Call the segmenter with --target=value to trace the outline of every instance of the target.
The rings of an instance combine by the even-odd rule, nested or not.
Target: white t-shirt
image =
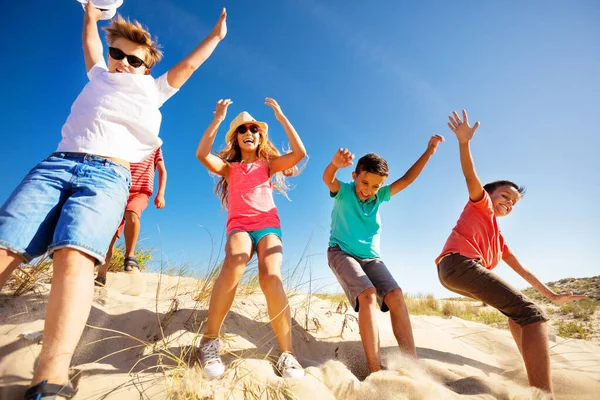
[[[162,140],[158,137],[162,116],[158,108],[179,90],[169,86],[166,73],[156,79],[149,75],[141,75],[122,73],[109,73],[104,59],[92,67],[87,74],[90,79],[71,107],[71,112],[62,128],[62,139],[56,151],[88,153],[101,156],[118,158],[133,162],[141,161],[162,144]]]

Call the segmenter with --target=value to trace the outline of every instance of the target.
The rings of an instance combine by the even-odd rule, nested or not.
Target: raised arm
[[[210,153],[218,130],[222,121],[225,119],[227,108],[233,102],[229,99],[222,99],[217,102],[213,120],[208,127],[202,137],[196,151],[196,157],[209,171],[223,177],[227,178],[229,165],[216,155]]]
[[[97,24],[102,12],[94,6],[90,0],[86,5],[85,10],[82,37],[82,44],[86,69],[87,73],[94,65],[103,60],[103,48],[98,29]]]
[[[154,200],[154,203],[157,209],[162,209],[166,205],[165,198],[164,199],[165,194],[167,179],[167,173],[165,164],[163,160],[159,160],[157,164],[158,180],[158,188],[157,193]]]
[[[298,134],[281,109],[277,102],[274,99],[266,97],[265,104],[271,107],[275,114],[276,119],[280,122],[284,129],[288,138],[291,148],[291,152],[288,153],[275,158],[270,161],[269,167],[271,174],[287,170],[294,167],[297,164],[307,155],[305,148]]]
[[[467,184],[470,199],[475,202],[480,201],[483,197],[483,187],[475,171],[474,163],[472,158],[469,144],[480,124],[477,121],[472,128],[469,124],[466,110],[462,110],[463,116],[463,120],[461,120],[457,113],[453,110],[453,116],[449,116],[450,121],[448,124],[449,128],[455,133],[459,143],[459,149],[461,165]]]
[[[227,35],[226,15],[227,16],[225,8],[223,8],[219,19],[212,31],[191,53],[174,66],[168,72],[167,79],[170,86],[174,88],[179,89],[191,76],[211,55],[221,40]]]
[[[330,164],[326,168],[323,174],[322,179],[329,189],[331,193],[337,193],[340,189],[340,182],[337,180],[336,175],[338,169],[347,167],[353,165],[354,154],[350,153],[347,148],[340,148],[334,155]]]
[[[431,156],[435,153],[440,142],[444,141],[444,137],[439,134],[432,136],[428,143],[427,149],[422,155],[404,175],[392,183],[390,193],[391,197],[404,189],[416,180],[429,160]]]
[[[566,304],[573,301],[585,299],[588,297],[584,295],[575,295],[571,293],[567,294],[560,294],[556,293],[542,282],[530,271],[521,265],[517,258],[512,254],[502,258],[513,270],[549,300],[558,305]]]

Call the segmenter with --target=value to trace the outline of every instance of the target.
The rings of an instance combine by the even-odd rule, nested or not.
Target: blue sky
[[[510,246],[520,260],[544,281],[599,274],[600,212],[596,202],[600,194],[599,128],[600,124],[600,4],[596,1],[432,1],[414,2],[386,0],[377,2],[296,0],[243,1],[126,0],[119,12],[146,25],[163,46],[165,57],[152,73],[155,77],[165,72],[201,41],[211,29],[224,5],[228,11],[228,35],[213,55],[163,108],[161,135],[168,173],[166,208],[158,211],[151,204],[142,217],[142,245],[160,250],[171,267],[185,264],[198,271],[206,267],[212,248],[219,252],[226,218],[214,193],[214,181],[193,154],[219,97],[233,99],[225,126],[243,109],[269,124],[272,141],[280,147],[287,142],[283,131],[262,99],[275,97],[304,140],[310,159],[304,172],[292,180],[291,202],[276,195],[284,236],[284,262],[296,264],[306,246],[311,257],[306,259],[318,286],[328,285],[325,290],[339,291],[325,257],[332,203],[320,176],[337,148],[346,146],[358,156],[373,151],[388,159],[392,180],[400,177],[424,151],[430,135],[440,133],[447,137],[416,182],[382,207],[382,256],[405,291],[450,295],[438,282],[434,262],[468,197],[460,168],[457,141],[446,125],[449,112],[466,108],[472,121],[482,121],[471,148],[481,180],[510,179],[529,188],[526,196],[500,224]],[[16,0],[3,7],[0,42],[3,52],[0,73],[4,78],[0,107],[3,156],[0,160],[0,201],[4,201],[30,168],[56,149],[71,104],[87,81],[81,47],[82,7],[74,0],[56,2],[47,8]],[[495,271],[519,288],[528,285],[503,263]],[[350,168],[337,175],[343,180],[351,180]],[[225,132],[223,128],[215,144],[222,147]]]

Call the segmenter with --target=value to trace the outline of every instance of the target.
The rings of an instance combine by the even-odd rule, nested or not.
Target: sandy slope
[[[124,274],[110,274],[108,288],[96,288],[94,305],[88,322],[90,326],[116,330],[120,333],[89,327],[85,331],[73,361],[73,380],[80,390],[75,399],[160,399],[177,398],[176,393],[197,393],[197,398],[216,399],[242,398],[252,392],[267,395],[290,393],[297,399],[447,399],[462,398],[485,399],[518,399],[543,398],[540,393],[529,388],[520,356],[508,332],[454,318],[412,316],[412,320],[419,360],[410,360],[400,355],[386,314],[380,314],[381,348],[387,369],[364,379],[367,371],[354,312],[336,312],[336,304],[299,294],[291,297],[294,320],[294,347],[302,364],[308,367],[306,377],[295,381],[285,381],[277,376],[267,357],[276,353],[275,342],[267,320],[264,298],[260,293],[237,299],[226,321],[224,347],[228,353],[223,357],[229,367],[223,379],[210,382],[204,381],[198,368],[177,368],[173,359],[180,358],[193,366],[196,335],[206,315],[206,306],[197,304],[192,297],[197,292],[198,282],[189,278],[181,279],[155,274],[143,274],[143,281]],[[32,374],[33,366],[41,348],[36,339],[23,333],[42,331],[48,288],[47,284],[39,295],[31,293],[18,298],[9,297],[6,292],[0,295],[0,399],[20,399]],[[554,385],[558,399],[596,399],[600,390],[600,344],[551,336]],[[156,364],[165,366],[157,371]]]

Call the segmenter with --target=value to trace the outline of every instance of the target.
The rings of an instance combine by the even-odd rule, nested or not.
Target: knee
[[[56,250],[53,254],[53,266],[54,274],[79,275],[88,273],[90,269],[93,273],[93,268],[95,264],[95,258],[78,250],[71,248],[62,248]],[[85,268],[90,267],[92,268]]]
[[[374,288],[369,288],[360,293],[357,298],[359,303],[361,307],[372,307],[377,305],[377,298],[376,289]]]
[[[131,211],[125,211],[124,217],[127,224],[128,223],[138,223],[139,221],[139,217],[135,212]]]
[[[9,262],[13,262],[17,260],[20,261],[24,261],[18,254],[3,248],[0,248],[0,259],[4,261],[4,260],[8,260]]]
[[[235,273],[237,275],[242,275],[250,258],[247,254],[240,253],[242,254],[229,254],[225,256],[222,267],[222,271],[226,271]]]
[[[399,288],[392,290],[385,295],[384,301],[390,310],[394,310],[402,308],[404,304],[404,299],[402,290]]]
[[[259,283],[263,293],[269,293],[274,291],[278,291],[279,289],[283,287],[282,281],[280,276],[276,274],[268,273],[259,273]]]

